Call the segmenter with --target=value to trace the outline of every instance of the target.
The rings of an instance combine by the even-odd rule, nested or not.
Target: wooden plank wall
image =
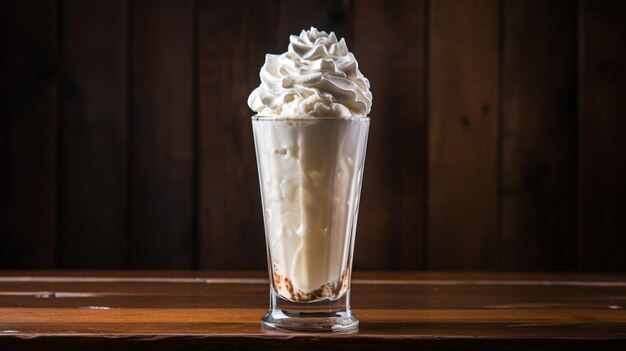
[[[499,269],[543,269],[560,270],[576,268],[577,264],[577,188],[577,104],[577,36],[578,8],[573,1],[535,1],[514,0],[504,2],[502,13],[503,54],[501,58],[501,103],[500,150],[501,154],[500,177],[501,224]]]
[[[62,85],[59,162],[59,227],[57,248],[59,267],[110,268],[122,268],[127,266],[128,236],[128,111],[127,107],[128,95],[128,8],[125,1],[89,1],[73,0],[64,2],[61,11],[64,21],[61,36],[63,46],[61,59]]]
[[[580,36],[584,39],[579,50],[583,61],[580,66],[579,111],[579,153],[580,217],[579,264],[581,268],[591,270],[614,269],[618,267],[626,269],[626,259],[623,253],[626,242],[626,139],[621,134],[626,128],[626,48],[621,44],[626,33],[626,1],[594,1],[586,0],[580,4]]]
[[[134,268],[190,268],[194,261],[194,196],[194,121],[195,117],[194,78],[194,3],[190,0],[179,1],[161,0],[139,0],[130,2],[130,78],[129,82],[130,92],[129,110],[131,115],[129,140],[130,176],[130,265]]]
[[[0,207],[4,209],[0,221],[0,261],[2,266],[31,268],[44,267],[54,267],[57,263],[58,190],[60,89],[59,78],[60,74],[59,59],[60,46],[59,33],[59,4],[56,0],[42,1],[29,0],[17,1],[2,2],[0,11],[1,43],[1,94],[0,117],[2,125],[2,165],[0,180],[4,179],[1,198],[4,203]]]
[[[259,83],[258,74],[266,53],[284,52],[290,35],[313,26],[344,36],[372,85],[374,104],[355,256],[356,269],[521,270],[626,269],[626,221],[626,145],[621,133],[625,131],[626,48],[621,42],[626,33],[626,6],[620,0],[536,1],[514,0],[314,0],[310,1],[142,0],[10,0],[0,3],[0,268],[89,268],[262,269],[266,267],[262,218],[247,96]]]
[[[455,266],[470,269],[495,268],[497,263],[498,207],[498,112],[499,108],[498,93],[499,72],[498,65],[498,47],[499,3],[492,0],[472,0],[468,1],[432,1],[429,14],[428,87],[428,203],[428,267],[432,269],[444,269]]]

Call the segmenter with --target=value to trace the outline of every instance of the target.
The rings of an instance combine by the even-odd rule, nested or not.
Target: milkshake
[[[328,33],[311,28],[297,36],[291,36],[288,51],[280,55],[268,55],[260,73],[261,85],[249,96],[248,105],[258,114],[252,118],[264,215],[271,293],[270,310],[263,320],[265,326],[304,330],[335,330],[353,328],[358,322],[350,312],[349,293],[351,267],[369,124],[369,114],[372,99],[369,82],[360,72],[354,55],[348,51],[344,38],[338,41],[334,33]]]

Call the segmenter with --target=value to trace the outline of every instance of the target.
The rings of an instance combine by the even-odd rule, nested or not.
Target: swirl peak
[[[364,117],[370,112],[372,99],[369,82],[358,69],[358,64],[354,56],[348,49],[344,39],[338,40],[334,32],[328,33],[312,27],[307,31],[303,30],[299,36],[291,35],[288,51],[279,55],[268,54],[260,73],[261,85],[252,92],[248,100],[249,107],[260,115],[297,118],[298,117]]]

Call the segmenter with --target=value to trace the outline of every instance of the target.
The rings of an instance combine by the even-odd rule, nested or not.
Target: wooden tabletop
[[[323,349],[412,349],[512,349],[626,349],[626,274],[544,273],[354,273],[352,284],[352,307],[361,324],[358,331],[350,334],[277,332],[263,329],[259,322],[268,305],[268,284],[265,272],[130,272],[60,271],[46,272],[13,271],[0,273],[0,349],[111,349],[125,347],[132,349],[154,348],[187,350],[223,348],[232,349]]]

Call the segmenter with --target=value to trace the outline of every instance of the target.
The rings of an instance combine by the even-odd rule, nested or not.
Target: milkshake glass
[[[350,310],[350,278],[365,155],[370,119],[366,117],[296,117],[292,118],[253,116],[252,123],[256,150],[266,237],[266,244],[270,282],[270,309],[262,319],[262,324],[267,327],[304,331],[337,331],[355,329],[359,322]]]

